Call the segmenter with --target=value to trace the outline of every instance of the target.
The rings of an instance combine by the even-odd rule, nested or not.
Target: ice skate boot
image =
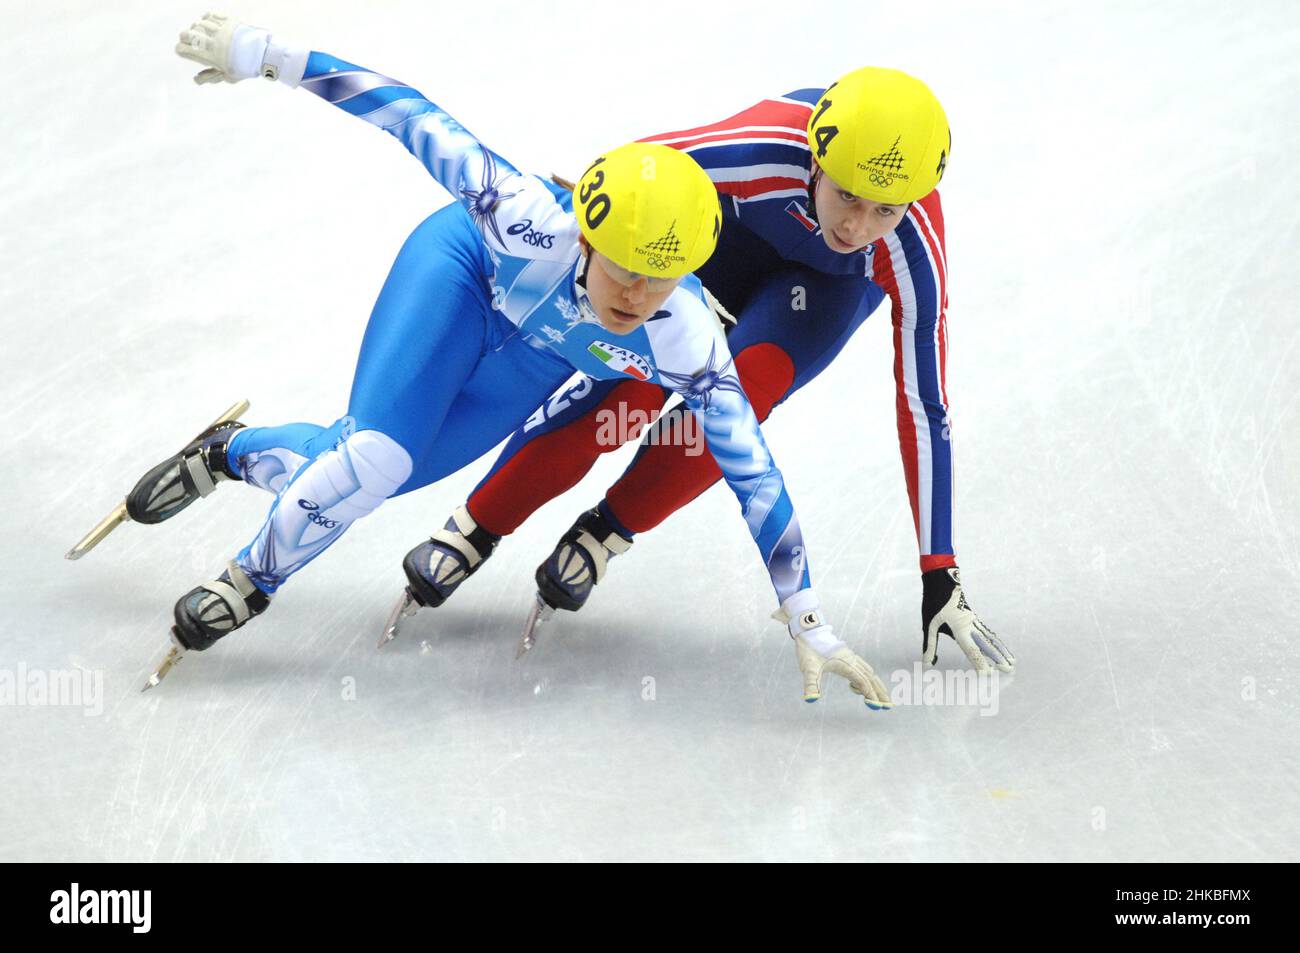
[[[126,503],[128,516],[134,523],[157,524],[171,518],[197,500],[214,492],[218,482],[236,479],[226,469],[226,449],[232,436],[245,426],[237,421],[228,421],[211,426],[179,453],[154,467],[143,476],[127,496]]]
[[[147,682],[143,690],[154,687],[181,658],[186,651],[203,651],[268,608],[271,597],[255,586],[244,571],[232,560],[218,578],[195,588],[180,598],[174,608],[174,624],[170,632],[173,644],[167,656]]]
[[[534,646],[536,627],[551,618],[556,610],[577,611],[585,604],[593,588],[604,577],[609,559],[627,551],[632,544],[632,540],[620,534],[596,507],[581,515],[570,530],[561,538],[552,554],[536,571],[535,580],[538,587],[517,654],[521,656]]]
[[[442,605],[466,578],[475,573],[492,553],[501,538],[478,525],[464,505],[456,509],[443,528],[406,555],[402,565],[408,582],[381,635],[378,647],[382,647],[396,637],[404,620],[423,607],[436,607]]]
[[[249,405],[245,399],[232,406],[189,443],[181,452],[150,470],[136,485],[125,500],[87,534],[66,554],[66,558],[74,560],[82,557],[123,522],[159,523],[169,518],[198,498],[212,492],[217,482],[224,479],[233,479],[225,469],[225,447],[230,437],[243,426],[236,418],[247,412]]]

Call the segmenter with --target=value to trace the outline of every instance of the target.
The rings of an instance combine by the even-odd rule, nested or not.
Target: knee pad
[[[371,429],[352,433],[334,449],[323,454],[290,485],[290,495],[296,495],[298,507],[317,513],[322,519],[347,523],[370,513],[410,478],[414,463],[405,449],[386,434]]]

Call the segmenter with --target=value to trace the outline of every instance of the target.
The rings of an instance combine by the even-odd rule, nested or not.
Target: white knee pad
[[[297,507],[312,514],[312,522],[321,527],[333,528],[333,524],[347,524],[372,512],[409,478],[413,465],[410,456],[399,444],[381,432],[368,430],[352,434],[335,448],[320,455],[298,474],[285,489],[281,506]]]
[[[365,430],[352,434],[334,450],[317,458],[321,466],[312,468],[302,476],[316,478],[313,483],[321,487],[319,503],[322,513],[332,519],[349,522],[370,513],[397,490],[411,475],[413,463],[408,453],[396,441],[379,431]],[[296,481],[291,490],[299,488]]]
[[[409,478],[414,465],[408,453],[395,441],[381,432],[369,430],[354,433],[298,471],[282,492],[271,515],[240,564],[245,571],[276,586],[334,542],[356,520],[371,513]]]

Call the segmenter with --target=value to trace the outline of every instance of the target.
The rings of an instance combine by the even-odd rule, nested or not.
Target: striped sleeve
[[[492,211],[501,202],[514,196],[522,185],[516,168],[486,147],[450,115],[409,85],[320,52],[310,53],[300,87],[350,114],[363,119],[397,138],[456,200],[469,210],[487,237],[496,239],[498,245],[505,244]]]
[[[686,405],[694,412],[711,454],[717,463],[725,481],[739,501],[742,514],[766,568],[778,602],[783,603],[797,592],[811,587],[809,566],[798,519],[782,475],[768,449],[754,413],[733,371],[729,370],[706,397],[693,394],[684,397]]]
[[[691,155],[707,172],[720,193],[741,202],[784,197],[804,198],[807,194],[810,164],[806,128],[811,106],[795,95],[765,100],[727,119],[704,126],[661,134],[642,140],[670,146]]]
[[[808,558],[798,519],[783,477],[765,441],[761,427],[740,382],[722,330],[706,313],[701,300],[698,322],[677,321],[681,334],[655,343],[659,382],[679,394],[699,425],[708,448],[740,506],[741,512],[767,571],[779,604],[811,585]],[[679,370],[666,370],[665,362]]]
[[[901,224],[876,247],[872,276],[891,298],[898,435],[905,477],[919,547],[922,572],[955,564],[953,537],[953,462],[946,380],[947,334],[947,273],[942,210],[937,190],[912,205]]]

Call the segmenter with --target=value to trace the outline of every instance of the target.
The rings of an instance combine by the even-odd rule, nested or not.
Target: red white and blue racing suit
[[[738,321],[727,338],[741,382],[760,421],[830,364],[857,328],[887,296],[891,303],[898,436],[923,571],[955,565],[952,522],[953,469],[945,376],[947,287],[943,215],[937,190],[911,205],[895,229],[871,246],[850,254],[833,253],[822,238],[810,197],[813,166],[806,130],[808,116],[824,90],[804,89],[760,103],[721,122],[649,138],[689,153],[712,176],[725,211],[719,249],[696,275]],[[541,505],[575,485],[603,452],[615,449],[602,425],[610,412],[629,422],[654,416],[672,394],[652,381],[582,381],[554,397],[519,429],[467,503],[478,523],[495,534],[509,534]],[[722,474],[711,456],[689,453],[690,440],[674,437],[671,428],[686,425],[679,406],[659,417],[629,468],[608,491],[601,512],[628,535],[650,529],[716,482]]]

